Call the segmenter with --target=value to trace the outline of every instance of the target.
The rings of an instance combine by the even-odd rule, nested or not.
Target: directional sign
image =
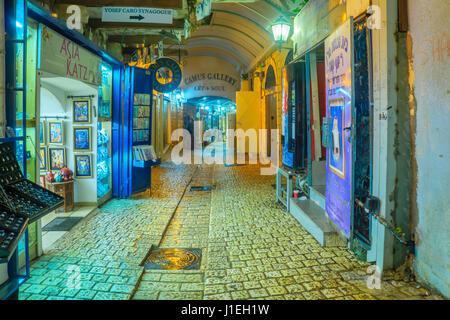
[[[146,23],[173,24],[173,10],[171,9],[150,8],[128,7],[103,7],[102,12],[102,22],[123,22]]]

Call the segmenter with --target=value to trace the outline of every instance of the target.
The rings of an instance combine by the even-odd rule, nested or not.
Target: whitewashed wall
[[[450,20],[448,16],[450,9],[450,1],[434,0],[408,0],[409,10],[411,60],[410,65],[412,73],[410,81],[411,89],[410,103],[412,115],[416,117],[415,150],[415,160],[417,164],[417,172],[412,172],[417,178],[417,186],[413,186],[417,190],[416,208],[417,212],[416,223],[417,245],[416,272],[420,279],[438,289],[446,296],[450,296],[449,244],[450,240],[450,168],[449,164],[450,150],[449,138],[450,134],[450,30]]]

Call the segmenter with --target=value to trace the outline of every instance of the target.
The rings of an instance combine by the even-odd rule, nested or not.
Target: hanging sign
[[[199,21],[211,15],[211,0],[204,0],[196,6],[196,19]]]
[[[329,0],[310,0],[302,9],[298,15],[294,18],[294,34],[292,38],[294,45],[294,57],[299,57],[301,56],[313,47],[322,41],[344,21],[347,14],[347,7],[345,1]]]
[[[240,88],[240,74],[233,65],[226,61],[219,58],[213,57],[195,56],[197,57],[188,57],[183,62],[184,69],[183,84],[184,97],[189,100],[190,99],[209,96],[210,97],[220,97],[228,99],[234,102],[236,101],[236,93]]]
[[[173,9],[146,8],[138,7],[103,7],[102,12],[102,22],[120,22],[143,23],[150,23],[169,24],[173,24]]]
[[[153,86],[155,90],[161,93],[168,93],[173,91],[178,88],[182,80],[182,72],[181,68],[177,62],[173,59],[164,57],[156,60],[155,64],[152,64],[149,68],[153,70]]]
[[[70,40],[60,35],[46,26],[42,26],[41,35],[40,66],[40,70],[48,72],[73,79],[100,86],[102,77],[100,67],[102,60],[77,44]]]
[[[325,46],[327,115],[329,119],[331,134],[330,145],[327,151],[326,196],[326,211],[333,222],[349,237],[351,228],[352,178],[352,157],[351,134],[352,116],[352,31],[353,19],[349,19],[325,40]]]

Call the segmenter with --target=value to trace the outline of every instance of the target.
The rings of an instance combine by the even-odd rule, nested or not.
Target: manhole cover
[[[202,249],[185,249],[171,248],[169,249],[158,249],[151,252],[145,264],[144,265],[145,269],[162,270],[193,270],[200,269],[200,265],[202,256]]]
[[[192,186],[190,190],[191,191],[209,191],[217,189],[215,188],[217,187],[209,186]]]

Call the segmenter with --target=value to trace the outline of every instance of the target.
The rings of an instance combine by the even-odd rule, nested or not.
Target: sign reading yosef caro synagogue
[[[150,8],[128,7],[103,7],[102,12],[102,22],[122,22],[149,23],[172,24],[173,22],[173,10],[171,9]]]

